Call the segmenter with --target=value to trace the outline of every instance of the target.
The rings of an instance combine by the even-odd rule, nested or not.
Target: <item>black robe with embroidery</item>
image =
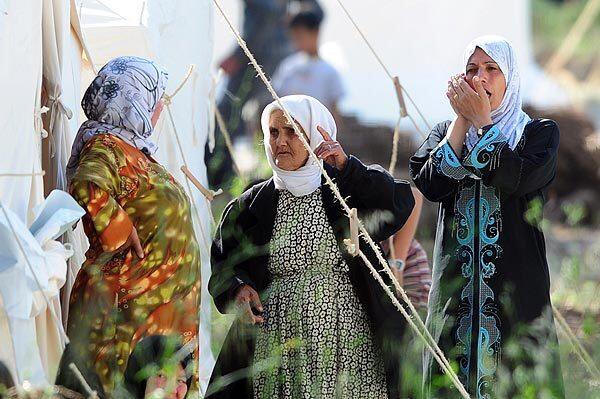
[[[470,152],[464,147],[460,159],[445,138],[450,121],[438,124],[410,161],[410,175],[427,200],[440,203],[433,263],[433,278],[428,307],[427,326],[454,367],[461,381],[473,398],[512,398],[525,391],[535,390],[535,397],[542,397],[542,392],[549,392],[551,398],[564,398],[557,343],[550,302],[550,281],[543,233],[539,226],[547,188],[555,177],[560,130],[552,120],[534,120],[528,123],[517,147],[513,151],[496,125],[485,126],[479,133],[479,140]],[[424,356],[425,397],[436,398],[460,397],[427,351]]]

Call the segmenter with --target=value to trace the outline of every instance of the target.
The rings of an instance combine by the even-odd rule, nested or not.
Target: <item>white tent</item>
[[[503,35],[513,42],[520,62],[525,100],[530,103],[543,106],[557,105],[565,95],[541,70],[533,58],[531,32],[530,1],[518,0],[495,1],[491,0],[458,0],[454,1],[436,0],[385,0],[373,2],[360,0],[341,0],[345,5],[393,75],[397,75],[423,112],[430,124],[449,118],[453,114],[444,94],[448,77],[460,71],[462,53],[468,42],[479,35],[488,34]],[[341,105],[343,111],[357,114],[362,120],[395,123],[398,116],[398,106],[394,89],[392,84],[340,7],[337,0],[319,0],[326,14],[321,37],[322,55],[340,69],[347,89],[348,95]],[[229,51],[235,40],[225,23],[216,23],[215,42],[232,44],[218,46],[215,56],[217,62]],[[229,15],[239,19],[241,15],[241,1],[221,1],[222,5]],[[411,124],[405,119],[402,126],[411,130]]]
[[[202,284],[200,334],[200,381],[202,389],[206,388],[214,363],[210,343],[211,313],[211,298],[206,288],[210,274],[210,258],[209,254],[211,227],[208,203],[198,190],[189,185],[180,169],[185,163],[198,179],[206,185],[206,170],[204,162],[204,148],[208,132],[210,115],[209,93],[212,81],[210,71],[213,47],[212,1],[206,0],[147,0],[131,0],[126,2],[114,0],[86,0],[82,2],[81,15],[83,29],[91,56],[99,68],[116,55],[135,55],[152,58],[165,67],[169,73],[169,84],[166,92],[171,94],[183,80],[191,63],[196,68],[187,82],[174,98],[171,106],[175,124],[183,149],[181,154],[168,112],[164,111],[155,133],[159,147],[157,158],[187,189],[196,210],[195,228],[202,252]]]
[[[35,209],[44,199],[43,164],[49,181],[56,182],[59,157],[42,157],[50,146],[55,149],[71,126],[77,123],[76,118],[68,119],[79,95],[77,83],[81,66],[81,48],[77,18],[71,19],[73,3],[69,0],[3,0],[0,4],[0,85],[3,95],[0,101],[0,135],[3,144],[0,148],[0,201],[24,226],[33,221]],[[13,317],[0,305],[0,360],[6,363],[18,382],[29,381],[35,385],[52,381],[65,343],[61,336],[59,290],[65,280],[66,263],[64,258],[51,258],[49,254],[40,273],[46,277],[42,284],[53,283],[53,290],[43,290],[49,296],[50,308],[46,307],[45,301],[32,302],[29,309],[30,317],[18,318]],[[46,111],[50,111],[46,125],[52,120],[52,137],[48,138],[42,117]],[[33,288],[31,292],[19,292],[20,296],[37,295],[41,292]],[[42,95],[42,81],[47,92]],[[41,99],[50,109],[43,108]]]

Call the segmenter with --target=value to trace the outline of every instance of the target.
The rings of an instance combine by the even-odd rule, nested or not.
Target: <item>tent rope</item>
[[[463,385],[433,338],[425,326],[420,316],[410,301],[403,288],[401,287],[383,256],[362,223],[357,217],[358,224],[363,238],[375,253],[383,268],[393,282],[395,287],[409,307],[412,316],[403,311],[402,313],[425,345],[431,352],[443,371],[447,374],[463,397],[469,399],[470,397]],[[293,128],[300,141],[308,151],[310,156],[315,160],[326,182],[349,218],[351,210],[342,196],[338,188],[326,172],[321,163],[312,150],[292,117],[271,85],[269,80],[245,42],[217,0],[212,0],[233,33],[239,45],[249,59],[257,73]],[[377,280],[393,303],[397,303],[403,309],[381,277]],[[413,322],[413,317],[420,325],[421,331]],[[364,254],[359,250],[359,255],[363,258]]]
[[[397,161],[398,156],[400,132],[399,128],[402,117],[400,116],[398,119],[394,129],[392,145],[392,153],[388,170],[393,177]]]
[[[394,77],[379,55],[362,30],[358,25],[356,21],[349,11],[345,6],[341,0],[336,0],[352,24],[359,34],[390,80],[394,81]],[[402,91],[407,97],[423,121],[428,130],[431,130],[431,126],[428,122],[419,108],[404,86],[402,86]],[[426,137],[426,136],[418,126],[415,120],[409,115],[407,115],[421,136]]]
[[[38,171],[40,172],[20,173],[0,173],[0,177],[28,177],[43,176],[45,175],[45,171]]]
[[[210,257],[210,249],[208,245],[207,237],[204,231],[202,224],[198,206],[194,196],[192,188],[190,184],[189,179],[185,178],[185,183],[187,187],[188,194],[195,210],[195,213],[204,245],[206,252]],[[167,112],[174,132],[178,149],[183,162],[185,167],[189,168],[180,139],[178,132],[171,109],[170,103],[166,103]],[[207,199],[207,205],[212,222],[214,225],[214,218],[210,204]]]
[[[230,154],[235,172],[239,177],[243,178],[239,165],[236,159],[230,134],[227,127],[222,114],[218,108],[219,107],[215,107],[214,110],[215,118],[224,139],[225,143],[227,149]]]
[[[596,381],[600,381],[600,371],[587,351],[583,346],[580,340],[575,335],[568,324],[566,320],[559,310],[552,304],[552,309],[557,323],[567,338],[574,351],[578,356],[581,361],[586,368],[588,372]]]
[[[545,66],[545,70],[551,73],[560,70],[569,60],[572,56],[578,44],[580,43],[586,32],[593,24],[596,17],[600,11],[600,0],[589,0],[579,16],[569,31],[567,35],[558,49],[551,57]]]
[[[74,363],[70,363],[68,367],[71,369],[77,379],[79,380],[87,394],[88,394],[88,398],[97,399],[98,397],[97,392],[91,388],[81,372]]]

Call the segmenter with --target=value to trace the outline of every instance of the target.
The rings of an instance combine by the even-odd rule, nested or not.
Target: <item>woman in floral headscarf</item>
[[[138,341],[148,335],[178,335],[185,343],[195,339],[197,333],[200,280],[199,269],[199,248],[194,235],[189,200],[183,189],[167,171],[152,156],[157,148],[151,140],[153,129],[162,109],[162,100],[168,75],[151,61],[135,57],[118,57],[104,66],[85,93],[82,103],[87,118],[76,137],[67,169],[71,193],[88,212],[83,219],[85,231],[90,243],[87,259],[78,275],[71,295],[68,328],[72,348],[100,378],[106,392],[111,392],[122,378],[130,354]]]
[[[438,124],[410,161],[410,172],[414,182],[428,200],[440,203],[427,323],[432,335],[439,338],[439,346],[457,366],[460,379],[473,398],[564,398],[550,298],[550,284],[543,233],[539,224],[545,193],[555,176],[559,135],[556,122],[545,119],[532,120],[522,109],[519,74],[513,49],[509,42],[498,36],[479,37],[467,46],[464,58],[464,73],[454,76],[448,83],[447,97],[456,114],[456,119]],[[450,387],[444,388],[444,377],[429,356],[425,357],[425,377],[426,397],[443,398],[459,397],[457,391]]]

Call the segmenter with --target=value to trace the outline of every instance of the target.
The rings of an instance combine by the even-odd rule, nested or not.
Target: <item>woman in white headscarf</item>
[[[212,259],[213,273],[208,287],[220,312],[227,312],[230,305],[237,305],[240,314],[230,331],[219,357],[207,394],[209,398],[336,398],[398,398],[399,371],[398,332],[403,330],[404,322],[359,257],[350,257],[342,241],[349,237],[348,220],[329,187],[324,184],[319,165],[310,155],[277,104],[273,102],[264,109],[262,120],[266,155],[274,177],[252,187],[228,205],[224,212],[213,247]],[[376,242],[382,242],[402,226],[412,210],[414,200],[408,183],[394,179],[380,166],[365,166],[355,157],[346,155],[336,136],[336,127],[333,117],[326,107],[312,97],[297,95],[282,98],[282,102],[302,131],[310,146],[351,206],[357,208],[360,217],[370,221],[371,235]],[[361,248],[375,266],[377,261],[372,251],[361,242]]]
[[[555,177],[559,134],[556,122],[545,119],[531,119],[522,109],[519,73],[513,48],[507,40],[493,35],[474,39],[465,50],[464,72],[451,78],[446,94],[456,115],[453,121],[442,122],[435,127],[410,161],[410,176],[427,199],[440,204],[427,324],[448,357],[458,365],[457,373],[473,398],[520,397],[526,393],[535,397],[564,398],[550,298],[550,283],[541,223],[546,190]],[[425,357],[425,379],[426,397],[459,397],[457,391],[443,384],[444,379],[429,355]]]
[[[162,107],[162,98],[167,82],[167,73],[152,61],[137,57],[120,57],[112,60],[102,68],[85,93],[82,105],[88,120],[83,123],[76,137],[67,169],[70,193],[86,211],[83,222],[90,246],[71,293],[67,332],[71,341],[70,352],[82,358],[83,367],[95,372],[109,395],[123,378],[129,356],[139,341],[149,335],[174,335],[186,343],[195,340],[197,335],[200,280],[199,270],[200,254],[193,230],[189,200],[183,188],[152,156],[157,149],[151,138]]]

